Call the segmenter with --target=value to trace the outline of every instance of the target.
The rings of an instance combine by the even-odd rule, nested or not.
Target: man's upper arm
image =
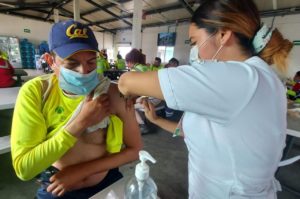
[[[109,93],[110,101],[112,109],[112,113],[115,114],[122,120],[123,124],[123,139],[124,143],[127,147],[131,147],[135,148],[141,146],[141,139],[140,132],[137,121],[136,122],[135,116],[135,112],[133,106],[130,108],[126,108],[125,103],[125,101],[123,97],[121,97],[120,93],[116,85],[112,84],[110,87]]]

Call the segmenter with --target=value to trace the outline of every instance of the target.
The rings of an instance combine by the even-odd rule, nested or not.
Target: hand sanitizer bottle
[[[158,199],[157,194],[157,187],[155,183],[151,177],[149,175],[149,167],[146,163],[147,159],[153,163],[157,162],[156,161],[148,152],[144,151],[140,151],[139,153],[140,163],[136,165],[135,172],[135,176],[130,179],[127,183],[125,187],[125,199]]]

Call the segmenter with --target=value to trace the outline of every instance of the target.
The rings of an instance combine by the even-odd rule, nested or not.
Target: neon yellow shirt
[[[118,70],[121,70],[126,69],[126,64],[124,59],[117,59],[116,64]]]
[[[144,72],[149,71],[149,70],[148,66],[147,66],[140,64],[135,64],[131,70],[132,71],[140,72]]]
[[[165,67],[162,65],[159,66],[151,65],[150,68],[151,71],[157,71]]]
[[[17,175],[20,179],[25,180],[31,179],[61,158],[76,142],[77,138],[68,133],[63,127],[70,117],[77,106],[84,98],[84,96],[73,98],[65,96],[59,86],[58,81],[55,75],[51,74],[38,77],[31,80],[22,86],[19,92],[14,112],[11,136],[11,146],[13,165]],[[116,115],[110,115],[110,124],[107,131],[107,150],[110,152],[119,152],[122,144],[122,131],[123,125],[121,120]],[[48,85],[49,91],[49,95],[43,100],[45,89],[43,82],[52,83]]]
[[[108,62],[103,56],[99,56],[98,58],[97,56],[97,73],[101,74],[105,71],[109,70],[110,68],[110,66]]]

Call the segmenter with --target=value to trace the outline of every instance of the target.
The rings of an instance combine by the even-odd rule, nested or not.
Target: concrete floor
[[[187,176],[187,152],[186,147],[182,138],[174,138],[168,133],[156,127],[154,127],[151,134],[143,135],[144,147],[157,161],[157,163],[150,166],[151,167],[150,174],[158,186],[158,194],[161,199],[184,199],[188,197],[187,189],[188,185]],[[34,181],[24,182],[20,181],[15,175],[11,165],[11,160],[10,153],[0,155],[0,199],[33,199],[36,190],[38,186]],[[279,180],[284,183],[289,185],[295,189],[300,191],[300,185],[299,181],[300,177],[300,161],[290,166],[285,167],[279,171],[278,176]],[[0,111],[0,132],[1,132],[0,136],[7,134],[10,128],[12,111]],[[120,167],[120,169],[125,176],[134,175],[134,170],[136,162]],[[278,193],[278,199],[299,199],[300,195],[296,195],[284,190]],[[291,151],[290,155],[300,154],[300,141],[296,139],[296,143]]]

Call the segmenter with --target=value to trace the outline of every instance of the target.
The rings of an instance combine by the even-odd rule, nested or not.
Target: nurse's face
[[[198,57],[204,60],[208,60],[212,58],[218,50],[219,47],[221,47],[217,45],[215,37],[215,34],[206,33],[208,32],[203,28],[199,28],[194,24],[196,23],[192,23],[189,28],[189,36],[191,43],[192,46],[196,45],[198,48]]]

